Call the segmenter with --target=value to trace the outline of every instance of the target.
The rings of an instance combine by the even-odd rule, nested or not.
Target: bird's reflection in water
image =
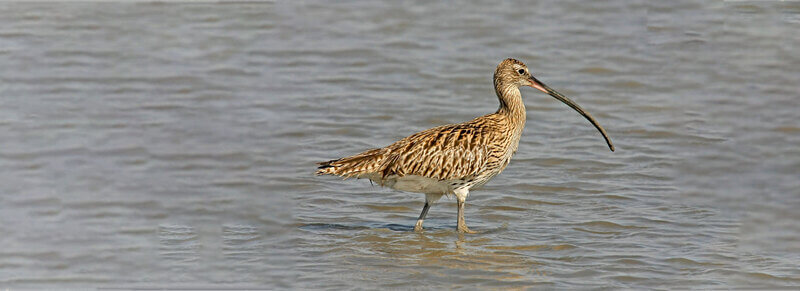
[[[348,263],[346,268],[350,268],[361,277],[381,278],[389,268],[395,273],[391,276],[397,276],[397,272],[405,272],[408,277],[434,279],[440,277],[445,278],[453,271],[479,277],[496,283],[520,282],[535,283],[543,281],[541,275],[548,269],[543,262],[533,260],[528,253],[516,251],[514,247],[499,246],[495,237],[507,234],[508,226],[485,229],[476,228],[478,234],[466,235],[455,230],[453,225],[439,224],[435,221],[422,232],[415,232],[412,224],[405,225],[393,224],[369,224],[357,225],[335,224],[308,224],[300,226],[301,230],[316,232],[328,239],[326,255],[336,256],[337,261]],[[549,247],[543,246],[542,251],[551,251]]]

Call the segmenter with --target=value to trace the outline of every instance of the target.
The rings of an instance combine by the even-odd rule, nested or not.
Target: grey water
[[[552,288],[567,289],[798,288],[800,281],[800,43],[800,1],[560,1],[464,2],[441,1],[381,2],[374,1],[174,2],[5,2],[0,5],[0,288],[213,288],[314,289]],[[481,234],[458,235],[455,200],[444,199],[431,208],[423,234],[411,231],[425,196],[385,189],[366,181],[314,176],[315,163],[386,145],[420,130],[492,113],[499,106],[490,81],[496,64],[510,56],[526,62],[538,79],[570,97],[594,115],[607,130],[618,150],[610,152],[595,129],[572,109],[531,88],[522,89],[529,117],[518,151],[509,168],[467,199],[466,222]]]

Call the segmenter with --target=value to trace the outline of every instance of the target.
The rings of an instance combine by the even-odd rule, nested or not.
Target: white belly
[[[386,177],[382,180],[378,174],[368,178],[383,186],[402,191],[430,194],[444,194],[446,195],[453,194],[455,190],[460,189],[468,190],[472,188],[478,187],[486,183],[492,177],[481,177],[476,179],[460,180],[439,180],[421,176],[413,175],[399,176],[395,175]]]
[[[446,181],[442,181],[435,179],[414,175],[407,175],[402,177],[396,176],[391,176],[387,177],[383,180],[372,180],[382,184],[387,187],[402,191],[432,194],[447,194],[452,193],[452,189],[451,184]]]

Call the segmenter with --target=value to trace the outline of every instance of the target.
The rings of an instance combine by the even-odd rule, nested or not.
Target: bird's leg
[[[466,196],[456,195],[457,199],[458,207],[458,211],[457,226],[458,232],[463,233],[476,233],[468,228],[465,222],[464,213],[465,204]]]
[[[423,229],[422,225],[425,218],[427,214],[431,204],[427,201],[426,201],[421,213],[415,225],[414,230],[416,232],[421,232]]]

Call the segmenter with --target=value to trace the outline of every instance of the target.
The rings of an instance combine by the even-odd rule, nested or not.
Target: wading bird
[[[550,95],[572,108],[589,120],[602,134],[610,150],[614,152],[614,146],[604,130],[590,114],[568,98],[542,83],[532,76],[526,65],[517,60],[508,58],[499,64],[494,74],[494,87],[500,103],[499,109],[494,113],[479,117],[467,122],[436,127],[414,134],[385,147],[370,150],[351,156],[319,163],[317,175],[333,174],[346,178],[367,178],[383,186],[403,191],[423,193],[427,196],[424,206],[414,227],[415,231],[421,231],[423,222],[431,205],[445,195],[454,195],[457,200],[457,231],[464,233],[474,233],[466,225],[464,217],[465,201],[471,189],[482,185],[505,169],[517,149],[526,119],[526,111],[519,88],[523,86],[530,86]]]

